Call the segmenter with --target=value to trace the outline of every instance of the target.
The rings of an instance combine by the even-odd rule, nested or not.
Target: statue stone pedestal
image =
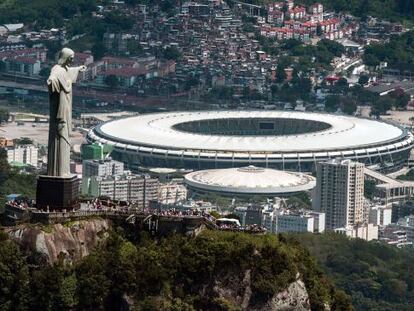
[[[64,209],[71,210],[79,207],[79,188],[80,182],[77,176],[74,175],[67,177],[52,176],[40,175],[37,180],[37,184],[36,205],[38,209],[46,210],[49,208],[50,211],[59,211]]]

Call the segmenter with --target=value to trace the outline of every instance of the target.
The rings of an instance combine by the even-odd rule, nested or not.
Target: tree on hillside
[[[0,123],[2,123],[7,122],[10,116],[10,114],[8,110],[6,109],[0,108]]]
[[[27,137],[20,137],[22,138],[15,139],[13,140],[14,144],[19,145],[30,145],[34,143],[34,142],[31,138]]]
[[[335,95],[329,95],[331,96],[327,96],[325,102],[325,110],[328,112],[335,112],[338,110],[339,106],[339,96]]]
[[[50,74],[51,68],[49,67],[44,67],[40,70],[39,75],[40,76],[44,78],[48,77]]]
[[[369,76],[365,75],[361,75],[358,80],[358,84],[360,84],[362,86],[366,85],[369,81]]]
[[[355,101],[355,100],[352,99],[347,97],[343,97],[342,99],[341,97],[341,110],[345,113],[349,115],[354,115],[357,109],[357,105]]]
[[[390,110],[394,104],[394,101],[388,96],[383,96],[378,99],[374,101],[372,106],[371,115],[377,116],[377,117],[381,115],[386,114],[388,110]]]
[[[411,99],[411,96],[408,94],[405,93],[400,95],[395,98],[395,108],[398,109],[405,110],[407,106]]]
[[[119,86],[119,82],[118,78],[114,75],[110,75],[105,78],[105,84],[112,90],[116,90]]]
[[[101,40],[97,40],[92,47],[92,49],[91,50],[94,57],[94,59],[99,60],[104,56],[106,51],[104,46]]]
[[[7,153],[6,149],[2,149],[4,148],[0,149],[0,187],[2,187],[2,186],[7,179],[10,173],[10,171],[11,169],[7,159]]]
[[[174,60],[176,61],[180,59],[181,57],[182,56],[180,51],[175,47],[167,47],[167,48],[163,50],[163,58],[170,60]]]
[[[280,83],[286,80],[287,76],[285,71],[285,67],[281,64],[280,63],[277,67],[276,72],[276,81]]]

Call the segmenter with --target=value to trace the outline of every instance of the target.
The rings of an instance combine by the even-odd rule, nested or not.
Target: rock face
[[[301,311],[310,310],[309,299],[307,291],[305,285],[302,280],[298,279],[295,282],[291,283],[289,287],[285,290],[277,294],[262,307],[258,309],[251,309],[254,310],[267,311],[278,310],[282,311],[293,310]]]
[[[64,260],[70,263],[80,259],[86,256],[101,242],[105,240],[109,233],[110,225],[109,220],[99,219],[91,219],[62,224],[57,224],[47,227],[28,225],[23,225],[16,227],[10,228],[6,230],[11,238],[22,246],[26,250],[30,252],[37,252],[46,258],[49,263],[55,262],[63,256]]]
[[[296,280],[297,281],[291,283],[284,291],[277,293],[267,301],[259,306],[251,304],[251,298],[252,294],[251,285],[251,271],[247,270],[242,281],[236,279],[226,281],[227,284],[223,284],[217,281],[213,289],[216,295],[235,305],[239,306],[241,310],[256,311],[305,311],[310,310],[309,297],[305,285],[298,274]]]

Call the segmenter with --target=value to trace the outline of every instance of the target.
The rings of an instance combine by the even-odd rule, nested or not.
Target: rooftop
[[[315,187],[316,182],[314,177],[304,174],[256,167],[254,166],[247,166],[247,167],[223,169],[218,169],[198,171],[185,175],[185,183],[193,188],[201,189],[207,191],[212,191],[245,194],[283,194],[309,190]]]

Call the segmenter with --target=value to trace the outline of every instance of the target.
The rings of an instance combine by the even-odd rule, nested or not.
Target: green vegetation
[[[373,199],[374,197],[376,185],[374,181],[370,180],[365,180],[364,183],[364,196],[369,199]]]
[[[411,169],[407,174],[396,177],[398,178],[396,179],[409,181],[414,181],[414,169]]]
[[[0,124],[8,121],[10,114],[8,110],[6,109],[0,108]]]
[[[111,90],[115,90],[119,87],[119,83],[118,78],[114,75],[110,75],[106,77],[104,82]]]
[[[409,69],[414,69],[414,31],[410,31],[400,36],[393,36],[389,43],[383,44],[375,44],[367,46],[365,52],[364,57],[364,61],[367,65],[372,66],[378,66],[381,61],[388,62],[389,66],[394,68]]]
[[[352,310],[348,297],[342,292],[335,289],[323,275],[307,252],[297,243],[292,243],[276,236],[253,236],[245,234],[207,231],[195,238],[176,235],[157,241],[143,235],[135,244],[122,237],[120,233],[113,232],[105,245],[74,265],[65,265],[58,263],[52,266],[41,264],[41,259],[33,254],[26,258],[16,245],[6,238],[5,234],[0,234],[0,279],[2,283],[0,290],[0,303],[3,310],[68,310],[72,309],[93,310],[104,308],[108,310],[117,310],[126,296],[135,303],[136,310],[238,310],[238,306],[230,298],[224,299],[213,288],[218,285],[238,295],[236,286],[243,290],[241,279],[245,278],[246,271],[250,271],[251,305],[259,306],[294,281],[298,272],[301,276],[309,293],[312,310],[324,310],[325,303],[329,303],[335,310]]]
[[[311,208],[311,198],[309,193],[307,192],[301,192],[297,194],[289,197],[286,202],[289,208],[309,209]]]
[[[330,69],[330,64],[334,57],[340,57],[345,51],[344,47],[340,44],[334,41],[326,39],[320,40],[316,46],[309,45],[305,45],[301,42],[295,39],[290,39],[285,41],[282,45],[283,49],[291,52],[292,56],[302,57],[307,61],[313,62],[313,67],[319,67],[327,69]],[[312,57],[315,60],[311,60]]]
[[[181,53],[177,48],[173,47],[169,47],[165,49],[164,48],[163,54],[163,58],[167,59],[168,60],[173,60],[177,61],[178,60],[182,57]]]
[[[204,96],[205,100],[209,101],[218,100],[231,100],[233,96],[234,92],[234,90],[232,87],[220,86],[219,87],[215,87],[213,88]]]
[[[19,145],[30,145],[34,143],[32,139],[28,137],[20,137],[22,138],[15,139],[13,140],[14,144]]]
[[[15,23],[22,22],[26,24],[36,22],[37,27],[59,27],[64,25],[64,19],[71,18],[76,14],[82,15],[87,14],[96,9],[97,1],[93,0],[75,0],[69,1],[47,0],[35,0],[31,1],[19,0],[0,0],[0,24],[7,23]]]
[[[7,161],[7,154],[4,149],[0,149],[0,210],[2,210],[5,203],[5,196],[9,194],[16,193],[20,194],[25,197],[34,198],[35,196],[36,177],[32,174],[26,174],[20,173],[16,170],[11,168]]]
[[[374,310],[379,311],[394,310],[405,311],[412,310],[414,299],[413,293],[414,287],[414,254],[412,250],[403,250],[375,242],[368,242],[358,239],[350,239],[340,234],[326,234],[320,235],[312,234],[294,235],[317,259],[334,283],[352,297],[353,304],[357,310]]]

